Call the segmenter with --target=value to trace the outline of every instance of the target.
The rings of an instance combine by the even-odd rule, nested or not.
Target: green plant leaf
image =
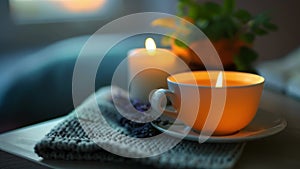
[[[253,32],[256,34],[261,36],[264,35],[268,34],[268,31],[262,28],[256,27],[257,28],[253,29]]]
[[[263,23],[264,28],[265,28],[271,31],[275,31],[279,28],[274,24],[269,22],[264,22],[266,23]]]
[[[207,2],[203,4],[202,10],[204,10],[207,15],[207,19],[211,19],[216,16],[221,14],[221,6],[219,4],[212,2]]]
[[[238,27],[234,22],[231,17],[222,17],[224,18],[220,18],[210,21],[212,22],[208,22],[208,24],[206,27],[202,28],[202,31],[207,35],[210,40],[219,40],[223,38],[227,38],[228,39],[233,38],[236,34],[238,30]]]
[[[241,47],[239,53],[239,54],[234,57],[234,62],[236,66],[237,70],[242,71],[247,71],[252,70],[252,66],[251,63],[257,59],[258,55],[253,49],[246,47]]]
[[[185,8],[185,4],[180,2],[180,0],[177,6],[178,11],[177,9],[177,15],[182,16],[186,15],[185,14],[184,10]]]
[[[254,17],[254,22],[259,25],[270,21],[270,18],[266,13],[262,13],[257,15]]]
[[[197,19],[196,24],[200,29],[205,29],[208,25],[208,21],[206,20],[198,20]]]
[[[223,5],[223,10],[224,14],[232,14],[234,10],[235,6],[235,0],[224,0]]]
[[[184,43],[181,41],[177,39],[174,40],[176,41],[174,41],[176,45],[182,48],[188,48],[188,46]]]
[[[238,19],[243,23],[246,23],[251,20],[252,16],[250,13],[245,10],[241,9],[237,11],[234,13],[234,16]]]
[[[189,9],[188,16],[192,18],[192,19],[196,19],[198,16],[198,14],[196,13],[198,13],[196,8],[192,7],[190,8]]]
[[[243,33],[245,34],[240,34],[240,40],[241,40],[249,44],[252,44],[255,39],[255,35],[252,33]]]
[[[187,9],[191,6],[196,6],[194,5],[195,3],[195,2],[191,0],[179,0],[178,3],[178,15],[180,16],[184,16],[188,15],[188,13],[189,9]]]
[[[218,22],[212,22],[214,23],[209,23],[205,29],[203,29],[203,31],[209,39],[214,41],[218,40],[222,38],[224,34],[224,30],[223,26],[224,26],[222,23]]]

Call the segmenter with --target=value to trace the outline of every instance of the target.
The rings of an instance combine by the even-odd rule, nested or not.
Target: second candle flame
[[[218,75],[215,87],[219,88],[223,86],[223,73],[220,71]]]

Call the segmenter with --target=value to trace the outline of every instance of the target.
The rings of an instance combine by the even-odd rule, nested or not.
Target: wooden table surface
[[[262,97],[260,108],[269,112],[278,112],[283,113],[288,123],[287,129],[275,135],[265,138],[248,142],[240,159],[234,168],[239,169],[280,169],[284,168],[289,169],[300,169],[300,102],[281,94],[265,90]],[[35,154],[33,148],[36,142],[40,140],[56,124],[63,120],[63,117],[48,121],[38,124],[11,131],[0,135],[0,149],[2,150],[2,154],[7,152],[40,164],[56,168],[112,168],[110,169],[120,168],[119,164],[83,161],[75,161],[44,160]],[[141,165],[128,164],[122,165],[122,168],[141,168]],[[0,158],[6,158],[6,156],[0,154]],[[5,162],[5,160],[1,160],[1,162]],[[143,169],[147,169],[146,165]]]

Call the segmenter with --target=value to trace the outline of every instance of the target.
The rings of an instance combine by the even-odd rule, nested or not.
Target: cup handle
[[[166,108],[163,108],[162,105],[165,105],[167,100],[169,100],[173,106],[173,104],[175,99],[175,95],[172,91],[165,89],[158,89],[156,90],[150,94],[150,101],[152,109],[158,113],[161,113],[166,114],[166,115],[176,119],[178,114],[176,110],[174,111],[171,110]],[[161,103],[166,102],[163,104]]]

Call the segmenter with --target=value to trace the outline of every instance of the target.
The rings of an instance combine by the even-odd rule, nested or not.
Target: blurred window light
[[[57,2],[63,6],[63,8],[71,12],[76,12],[74,13],[81,12],[90,12],[98,10],[102,10],[100,9],[105,5],[106,1],[107,0],[62,0]]]
[[[9,0],[10,12],[14,20],[18,24],[43,23],[52,22],[56,22],[77,21],[98,19],[99,20],[108,18],[113,16],[119,12],[122,5],[122,0]]]

